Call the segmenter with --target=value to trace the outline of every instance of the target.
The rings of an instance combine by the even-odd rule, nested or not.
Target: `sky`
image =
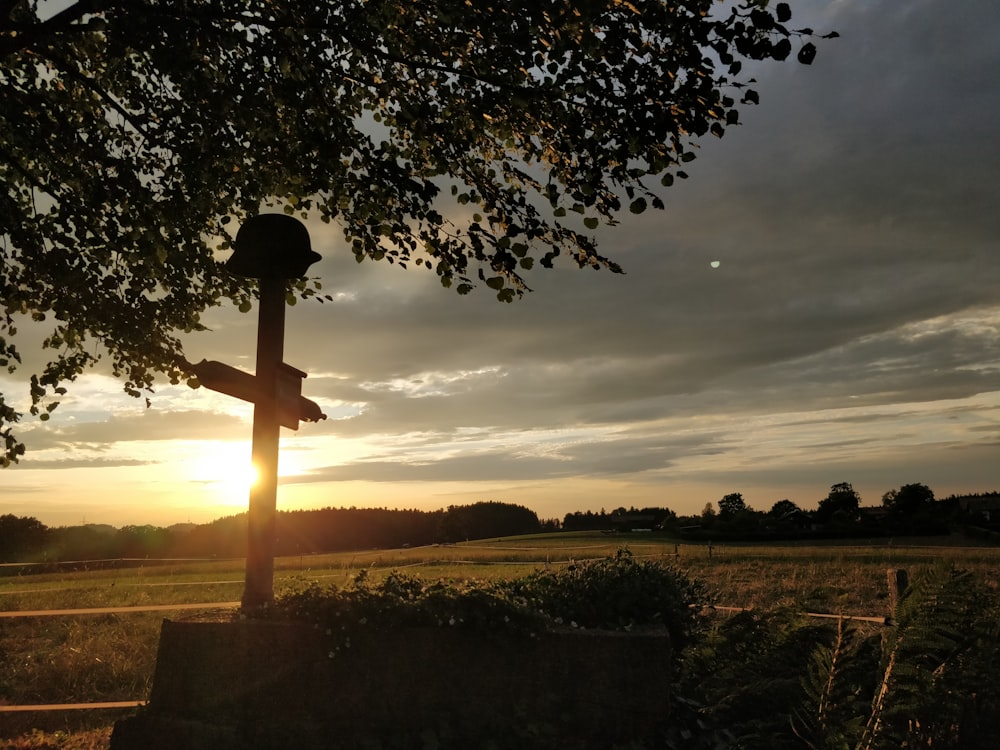
[[[759,511],[784,498],[813,509],[835,483],[850,482],[866,505],[879,505],[884,492],[913,482],[926,484],[939,496],[1000,489],[1000,49],[1000,6],[991,0],[798,0],[792,25],[839,32],[841,38],[822,42],[812,67],[789,61],[754,69],[761,105],[741,110],[742,125],[704,142],[688,178],[663,193],[667,210],[625,216],[620,226],[599,232],[602,252],[625,266],[625,276],[565,266],[531,272],[532,293],[507,306],[485,288],[463,297],[442,288],[432,273],[369,262],[357,264],[334,226],[309,224],[313,247],[324,259],[311,268],[334,303],[302,302],[288,309],[284,361],[308,373],[303,390],[330,418],[282,432],[278,508],[397,507],[429,510],[490,500],[518,503],[549,519],[575,511],[654,506],[692,515],[734,491]],[[34,516],[48,525],[204,522],[247,509],[252,405],[203,389],[159,386],[150,407],[123,394],[119,383],[98,371],[80,378],[46,424],[26,418],[19,431],[30,452],[0,477],[0,512]],[[253,372],[257,317],[221,307],[203,318],[211,329],[184,340],[188,360],[213,359]],[[0,388],[11,397],[28,389],[3,375]]]

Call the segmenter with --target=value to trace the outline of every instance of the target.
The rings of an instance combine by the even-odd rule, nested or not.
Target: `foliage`
[[[882,496],[882,503],[893,515],[903,515],[917,512],[934,502],[935,498],[933,491],[925,485],[920,483],[914,483],[901,486],[899,489],[891,489]]]
[[[924,528],[933,528],[935,520],[935,509],[936,505],[934,493],[928,486],[919,483],[905,484],[898,489],[891,489],[882,496],[882,503],[889,513],[889,520],[894,528],[903,531]]]
[[[448,507],[441,517],[438,529],[438,541],[453,542],[470,539],[480,539],[492,536],[506,536],[538,532],[540,528],[540,523],[536,513],[523,506],[495,501],[488,501],[467,505],[453,505]]]
[[[861,499],[850,483],[842,482],[831,486],[828,495],[820,501],[814,516],[821,522],[838,521],[842,523],[854,521],[858,515]]]
[[[565,514],[562,523],[563,531],[608,530],[630,530],[635,527],[654,529],[670,528],[677,519],[677,514],[668,508],[662,507],[644,507],[640,509],[633,506],[626,508],[622,506],[608,512],[603,508],[599,511],[577,511]]]
[[[464,295],[480,282],[508,302],[527,288],[524,274],[536,264],[548,267],[562,254],[581,267],[621,269],[599,252],[592,231],[622,215],[664,206],[654,190],[684,176],[701,136],[720,136],[740,119],[740,106],[759,102],[742,69],[742,60],[784,60],[811,30],[789,28],[789,4],[745,0],[714,16],[713,0],[548,2],[425,0],[319,0],[308,2],[77,0],[55,13],[35,0],[0,2],[0,158],[0,285],[3,299],[0,365],[14,371],[21,359],[13,339],[23,318],[49,329],[42,346],[54,357],[31,381],[31,413],[46,419],[63,387],[101,357],[99,343],[130,395],[149,390],[158,371],[175,383],[186,376],[178,333],[202,329],[201,313],[227,299],[248,311],[254,283],[220,272],[214,252],[231,247],[227,225],[270,207],[339,224],[354,256],[425,268]],[[0,398],[5,464],[24,453],[10,426],[20,417]],[[811,63],[817,48],[809,41],[798,48],[798,61]],[[299,296],[317,295],[317,287],[299,279],[294,288]]]
[[[514,595],[525,600],[529,607],[542,613],[554,622],[567,623],[589,628],[630,629],[637,626],[658,624],[666,626],[675,644],[681,647],[690,639],[699,621],[697,606],[707,604],[708,596],[704,587],[673,566],[650,560],[638,560],[626,549],[620,549],[614,556],[570,565],[554,573],[536,572],[525,577],[512,580],[507,584]]]
[[[857,635],[841,625],[834,645],[820,645],[814,653],[809,675],[804,682],[807,710],[797,714],[796,732],[812,748],[852,747],[867,750],[909,747],[970,749],[994,747],[1000,738],[1000,647],[997,643],[1000,596],[967,572],[945,567],[924,576],[897,605],[894,627],[880,636],[851,644]]]
[[[802,669],[814,644],[827,642],[830,637],[830,626],[809,624],[786,609],[768,613],[747,611],[713,621],[700,639],[690,646],[683,657],[676,692],[678,699],[670,708],[676,719],[672,748],[788,748],[801,746],[790,731],[786,710],[799,700]],[[684,741],[687,735],[709,738],[711,742],[695,745]]]
[[[34,517],[19,517],[12,514],[2,514],[0,518],[0,563],[20,561],[28,558],[45,544],[48,528]]]
[[[783,499],[774,503],[768,513],[769,516],[780,519],[788,516],[792,514],[796,514],[802,512],[797,504],[788,499]]]
[[[467,505],[449,506],[448,510],[427,511],[380,508],[331,508],[279,512],[277,520],[276,555],[291,555],[348,550],[426,545],[441,541],[538,532],[542,528],[536,514],[521,505],[492,501]],[[119,528],[94,524],[50,529],[33,517],[21,517],[5,514],[0,517],[0,562],[20,562],[172,557],[242,556],[246,554],[247,535],[246,513],[225,517],[206,524],[181,524],[165,528],[146,525],[129,525]],[[448,519],[460,521],[461,535],[442,537]]]
[[[719,519],[722,520],[730,519],[743,512],[749,509],[741,493],[737,492],[728,494],[718,501],[719,509]]]
[[[954,569],[941,569],[921,578],[897,607],[897,625],[877,633],[841,620],[834,624],[813,623],[785,610],[741,613],[714,623],[683,657],[674,715],[676,719],[672,747],[739,748],[743,750],[790,748],[875,750],[925,747],[975,750],[996,747],[1000,736],[1000,647],[997,640],[1000,596],[974,575]],[[702,737],[702,744],[682,743],[685,734]]]
[[[678,646],[690,638],[699,620],[695,606],[705,602],[704,589],[673,567],[647,561],[638,561],[626,550],[621,550],[612,557],[579,563],[558,571],[532,573],[525,577],[485,581],[427,581],[395,571],[376,583],[363,571],[346,588],[310,586],[278,598],[275,604],[254,616],[311,622],[336,632],[350,633],[404,625],[423,625],[530,631],[541,628],[562,627],[630,630],[642,626],[665,626]]]

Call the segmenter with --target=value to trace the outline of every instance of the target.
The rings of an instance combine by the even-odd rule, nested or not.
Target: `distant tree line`
[[[833,484],[814,510],[804,510],[789,499],[778,500],[767,512],[750,508],[740,492],[729,493],[719,500],[716,508],[709,502],[700,515],[678,518],[677,529],[682,537],[701,539],[790,539],[932,535],[947,534],[958,525],[973,533],[992,536],[1000,542],[1000,493],[995,492],[948,497],[939,501],[928,486],[918,483],[904,485],[886,492],[877,506],[863,506],[861,497],[849,482]]]
[[[562,522],[562,529],[566,531],[633,531],[641,529],[656,530],[668,529],[675,525],[677,518],[676,512],[664,507],[645,507],[640,509],[620,507],[607,513],[603,508],[598,512],[590,511],[567,513]]]
[[[289,555],[455,542],[471,539],[527,534],[559,528],[556,521],[541,522],[534,511],[519,505],[495,501],[455,506],[436,511],[402,510],[382,508],[331,508],[278,512],[276,554]],[[218,519],[206,524],[179,524],[165,528],[149,525],[116,527],[94,524],[50,529],[35,518],[0,514],[0,563],[90,561],[102,559],[188,557],[242,557],[246,554],[247,521],[245,513]]]
[[[658,532],[684,539],[726,540],[731,539],[765,540],[945,534],[957,526],[1000,541],[1000,491],[938,499],[926,484],[908,484],[884,493],[879,506],[865,507],[850,482],[834,484],[815,510],[804,510],[789,499],[777,500],[767,512],[750,508],[739,491],[727,494],[715,504],[708,503],[699,515],[679,516],[668,507],[621,507],[611,510],[568,512],[562,520],[540,520],[535,512],[521,505],[497,501],[452,506],[434,511],[375,508],[331,508],[278,512],[276,553],[281,556],[379,548],[394,548],[553,531]],[[245,513],[221,518],[206,524],[180,524],[164,528],[150,525],[116,527],[96,524],[50,528],[34,518],[0,514],[0,563],[85,561],[152,558],[241,557],[246,554],[247,522]]]

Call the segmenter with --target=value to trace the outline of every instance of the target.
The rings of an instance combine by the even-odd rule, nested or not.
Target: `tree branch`
[[[137,120],[135,114],[130,112],[93,79],[75,68],[66,60],[53,53],[50,48],[43,51],[34,49],[36,54],[47,59],[58,66],[60,70],[95,94],[116,112],[148,142],[154,142],[154,140],[146,130],[143,124]]]
[[[31,46],[39,40],[66,30],[86,15],[102,12],[112,7],[115,3],[110,0],[80,0],[42,22],[28,25],[9,23],[9,14],[17,4],[17,0],[4,0],[5,19],[4,26],[5,35],[0,40],[0,58],[23,50]]]

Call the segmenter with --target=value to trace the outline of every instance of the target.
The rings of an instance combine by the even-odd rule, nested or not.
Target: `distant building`
[[[975,497],[963,497],[959,498],[959,507],[972,518],[983,521],[987,523],[1000,523],[1000,494]]]
[[[609,519],[614,529],[618,531],[632,532],[637,531],[650,531],[656,524],[656,516],[649,514],[637,514],[630,514],[612,515]]]
[[[886,520],[890,513],[889,508],[882,506],[872,506],[870,507],[863,507],[859,508],[860,517],[862,522],[869,522],[880,523]]]

